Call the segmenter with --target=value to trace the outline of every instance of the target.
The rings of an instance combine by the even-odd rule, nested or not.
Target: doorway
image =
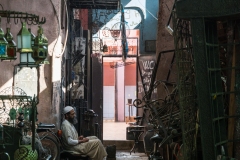
[[[102,60],[103,66],[103,140],[126,140],[126,128],[128,124],[130,117],[132,120],[135,115],[136,117],[137,112],[135,107],[131,105],[136,98],[137,89],[136,85],[137,79],[137,57],[132,57],[128,58],[124,64],[121,57],[103,57],[103,62]]]

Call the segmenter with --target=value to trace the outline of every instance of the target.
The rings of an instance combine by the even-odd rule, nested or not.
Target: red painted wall
[[[136,62],[135,64],[127,65],[125,67],[125,86],[136,86]]]
[[[115,72],[113,71],[116,71],[112,68],[110,68],[110,62],[104,62],[103,67],[103,72],[104,70],[103,75],[103,86],[114,86],[115,76]]]
[[[81,21],[81,25],[83,28],[83,30],[88,30],[88,9],[80,9],[79,12],[79,18]]]
[[[112,68],[110,68],[110,63],[108,62],[104,62],[103,67],[103,72],[104,70],[103,77],[103,85],[106,86],[114,86],[115,76],[115,70]],[[125,66],[125,86],[136,86],[136,64],[137,63]]]

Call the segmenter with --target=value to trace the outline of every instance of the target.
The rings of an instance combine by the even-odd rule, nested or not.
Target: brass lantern
[[[0,59],[3,59],[7,57],[7,46],[8,42],[6,40],[4,36],[4,30],[3,32],[2,28],[0,28]],[[1,16],[0,18],[0,26],[1,24]]]
[[[43,33],[43,30],[41,26],[39,26],[38,33],[38,34],[35,39],[34,44],[33,50],[32,57],[36,62],[38,64],[42,62],[46,59],[48,52],[48,40]]]
[[[10,31],[10,28],[7,28],[7,33],[6,31],[5,37],[8,42],[7,49],[7,54],[8,58],[6,59],[16,59],[16,52],[17,48],[16,44],[13,39],[13,37]]]
[[[31,34],[26,27],[26,22],[22,22],[22,27],[18,34],[17,35],[17,45],[18,51],[21,53],[19,54],[24,53],[30,53],[32,52],[31,39]]]
[[[17,65],[20,67],[38,67],[39,65],[35,63],[35,61],[32,57],[32,51],[33,53],[32,46],[32,36],[28,29],[26,27],[26,23],[24,22],[22,22],[22,27],[17,36],[18,41],[17,44],[18,51],[20,52],[20,63]]]

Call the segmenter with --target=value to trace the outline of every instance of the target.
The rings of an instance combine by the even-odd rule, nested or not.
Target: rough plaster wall
[[[161,0],[159,3],[158,25],[157,42],[157,54],[163,51],[172,50],[174,49],[174,40],[173,36],[169,34],[165,28],[168,22],[171,12],[173,5],[174,0]],[[173,53],[166,53],[163,55],[161,55],[161,57],[158,69],[157,76],[157,80],[166,80],[169,69],[169,68],[171,65],[171,61],[173,57]],[[175,71],[174,75],[172,71],[168,80],[170,82],[176,82],[176,73]],[[160,92],[158,91],[159,94],[161,94],[161,90]]]
[[[158,25],[157,42],[157,53],[158,53],[165,50],[169,50],[174,48],[173,38],[174,37],[170,35],[165,28],[166,25],[168,21],[169,17],[171,13],[172,8],[174,0],[162,0],[160,1],[159,2],[159,8],[158,21]]]
[[[61,48],[61,37],[57,34],[60,32],[57,17],[59,18],[61,1],[57,0],[52,0],[57,13],[55,16],[55,12],[51,3],[51,1],[47,0],[31,1],[33,0],[23,0],[19,1],[13,0],[1,0],[0,3],[3,7],[4,10],[9,10],[14,11],[25,12],[37,15],[41,18],[44,17],[46,18],[46,24],[42,25],[45,35],[48,39],[49,45],[48,52],[48,59],[51,64],[47,64],[43,65],[38,68],[39,86],[35,86],[39,92],[38,117],[39,122],[48,123],[53,123],[59,126],[59,99],[60,87],[57,85],[55,85],[55,89],[53,91],[53,84],[60,84],[61,66],[60,67],[61,62],[60,58]],[[0,77],[0,90],[13,85],[13,77],[14,65],[17,65],[19,62],[19,52],[17,60],[9,62],[4,61],[0,63],[1,72]],[[19,31],[21,26],[19,19],[17,24],[14,23],[13,19],[9,19],[11,20],[11,32],[13,35],[16,43],[16,36]],[[38,27],[35,25],[31,25],[31,30],[36,36]],[[6,28],[6,18],[2,18],[2,27],[5,32]],[[52,71],[50,71],[54,69],[55,76],[52,76]],[[52,104],[52,101],[57,103]],[[53,94],[53,92],[58,94]],[[57,38],[58,42],[56,43]]]

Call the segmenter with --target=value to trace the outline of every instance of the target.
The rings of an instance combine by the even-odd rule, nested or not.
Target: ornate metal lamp
[[[3,32],[2,28],[0,28],[0,59],[3,59],[7,57],[7,46],[8,42],[6,40],[4,36],[4,30]],[[0,26],[1,24],[1,16],[0,18]]]
[[[8,42],[7,49],[7,56],[9,56],[5,59],[16,59],[16,52],[17,48],[16,44],[13,39],[13,37],[10,31],[10,28],[7,28],[7,33],[6,31],[5,37]]]
[[[20,64],[19,62],[18,66],[23,67],[36,67],[40,65],[36,63],[32,56],[33,51],[32,48],[34,47],[34,43],[36,38],[36,36],[32,33],[30,27],[27,31],[26,26],[22,27],[25,29],[23,29],[24,31],[22,32],[27,33],[24,35],[27,35],[26,38],[28,42],[27,43],[28,47],[30,44],[30,48],[32,49],[22,49],[23,52],[20,52]],[[30,36],[30,40],[29,42],[29,38]]]
[[[31,33],[27,30],[26,26],[26,22],[22,22],[22,27],[21,29],[17,35],[17,44],[18,52],[19,50],[20,54],[23,53],[27,53],[32,52],[31,39]]]
[[[38,33],[38,34],[35,39],[34,44],[33,50],[32,57],[36,62],[38,64],[42,62],[47,58],[48,50],[48,40],[43,33],[43,30],[41,26],[39,26]]]

